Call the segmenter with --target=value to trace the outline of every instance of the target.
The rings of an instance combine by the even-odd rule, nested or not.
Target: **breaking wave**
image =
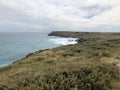
[[[56,44],[63,45],[76,44],[77,43],[76,39],[77,41],[77,38],[64,38],[58,37],[54,37],[54,39],[50,39],[50,41],[54,42]]]

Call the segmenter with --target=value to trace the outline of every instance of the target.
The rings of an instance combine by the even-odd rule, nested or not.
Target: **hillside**
[[[10,65],[5,67],[0,68],[0,90],[120,90],[120,33],[97,33],[77,32],[53,32],[48,35],[58,36],[79,38],[78,40],[79,44],[63,46],[51,49],[42,50],[29,54],[24,58],[18,61],[17,61]],[[82,40],[84,41],[79,41]]]

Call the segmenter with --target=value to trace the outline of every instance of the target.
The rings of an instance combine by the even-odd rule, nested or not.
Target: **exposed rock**
[[[82,38],[80,38],[76,40],[78,43],[81,43],[86,41],[86,39]]]

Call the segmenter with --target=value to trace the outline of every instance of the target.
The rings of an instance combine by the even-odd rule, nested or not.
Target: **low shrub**
[[[116,66],[112,65],[107,65],[101,64],[101,65],[94,67],[84,67],[78,70],[72,71],[65,71],[58,73],[53,74],[50,76],[45,76],[45,79],[46,83],[44,87],[45,87],[44,90],[106,90],[111,88],[111,80],[114,76],[115,79],[117,74],[118,76],[118,73],[116,69]]]

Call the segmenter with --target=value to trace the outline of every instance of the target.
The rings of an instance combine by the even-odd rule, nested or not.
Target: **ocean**
[[[73,44],[77,43],[76,40],[76,38],[64,38],[60,37],[48,36],[48,33],[36,33],[30,32],[32,33],[25,32],[27,33],[20,32],[22,33],[18,32],[20,33],[0,33],[0,67],[9,65],[10,64],[14,62],[15,61],[20,60],[20,59],[25,57],[28,53],[30,53],[40,50],[46,49],[53,48],[63,45]]]

